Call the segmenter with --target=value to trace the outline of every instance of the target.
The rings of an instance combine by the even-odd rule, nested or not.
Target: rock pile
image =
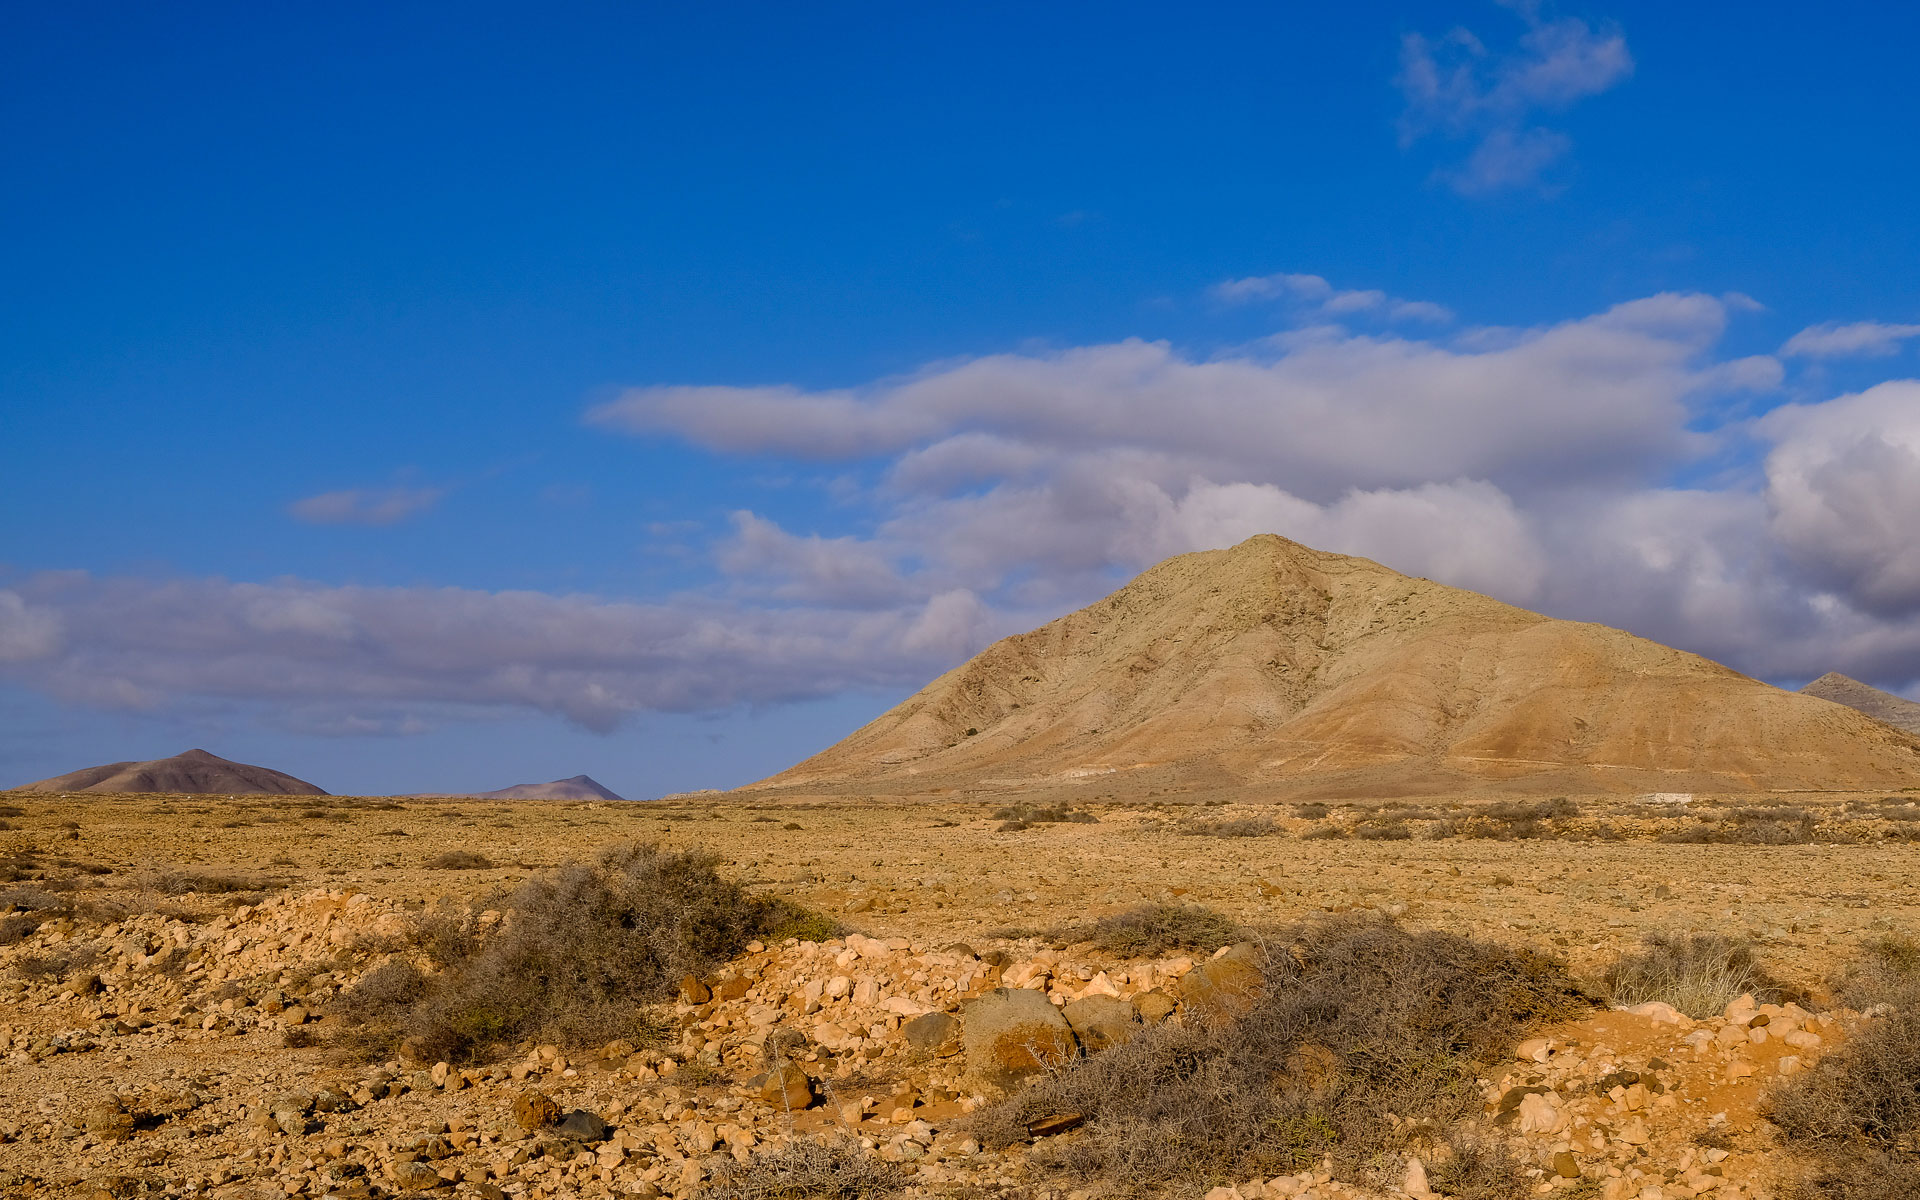
[[[202,923],[151,912],[102,926],[55,920],[0,954],[0,967],[68,964],[0,993],[0,1041],[9,1062],[0,1089],[0,1191],[118,1196],[361,1197],[409,1192],[499,1197],[692,1195],[722,1160],[744,1161],[796,1138],[849,1137],[902,1171],[910,1195],[936,1195],[962,1187],[1057,1188],[1025,1147],[987,1152],[967,1133],[966,1115],[1033,1072],[1125,1041],[1156,1021],[1233,1019],[1262,982],[1244,946],[1208,955],[1125,961],[1023,941],[986,948],[861,936],[760,946],[706,979],[687,978],[658,1025],[589,1051],[527,1044],[511,1060],[483,1067],[401,1059],[347,1067],[321,1045],[337,1023],[329,1004],[364,973],[396,956],[419,957],[419,914],[367,894],[335,889],[273,898]],[[1755,1114],[1763,1087],[1809,1066],[1845,1031],[1846,1020],[1746,999],[1709,1021],[1692,1021],[1662,1004],[1596,1014],[1523,1045],[1511,1069],[1481,1082],[1486,1132],[1509,1139],[1545,1194],[1600,1195],[1606,1200],[1764,1200],[1768,1134]],[[1316,1170],[1219,1189],[1213,1200],[1428,1195],[1428,1164],[1414,1162],[1397,1188],[1368,1194]],[[1066,1114],[1030,1131],[1036,1140],[1072,1139],[1079,1118]]]

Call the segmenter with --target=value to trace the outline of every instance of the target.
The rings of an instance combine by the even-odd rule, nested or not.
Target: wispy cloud
[[[445,489],[426,487],[388,487],[331,491],[303,498],[289,505],[288,512],[297,519],[312,524],[380,526],[393,525],[431,509],[445,495]]]
[[[1794,335],[1781,348],[1780,353],[1789,356],[1821,358],[1890,356],[1898,352],[1905,340],[1920,337],[1920,324],[1892,324],[1868,321],[1843,324],[1830,322],[1811,326]]]
[[[1568,154],[1572,143],[1564,133],[1534,123],[1537,113],[1561,111],[1580,100],[1607,91],[1629,77],[1635,66],[1622,32],[1609,24],[1597,28],[1578,18],[1543,19],[1536,3],[1508,4],[1527,25],[1513,49],[1495,52],[1473,33],[1460,27],[1436,39],[1415,32],[1403,35],[1398,86],[1407,103],[1399,125],[1403,148],[1431,134],[1474,144],[1463,164],[1441,170],[1440,176],[1462,194],[1480,194],[1536,184],[1550,166]]]
[[[1451,320],[1454,315],[1444,306],[1430,302],[1405,300],[1378,290],[1338,290],[1323,277],[1313,274],[1277,273],[1223,281],[1210,289],[1216,299],[1232,304],[1279,300],[1289,301],[1316,313],[1332,317],[1369,314],[1396,320],[1443,322]]]

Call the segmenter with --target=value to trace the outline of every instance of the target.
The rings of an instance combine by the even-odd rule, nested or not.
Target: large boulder
[[[799,1066],[788,1060],[783,1059],[776,1062],[766,1074],[757,1094],[763,1102],[780,1111],[802,1111],[812,1106],[817,1098],[813,1079]]]
[[[998,1087],[1010,1087],[1029,1076],[1072,1059],[1078,1051],[1078,1042],[1065,1016],[1040,992],[1026,989],[998,988],[967,1004],[962,1011],[962,1039],[968,1075]]]
[[[1186,1011],[1205,1021],[1229,1020],[1245,1015],[1266,992],[1265,974],[1252,959],[1251,947],[1237,947],[1232,951],[1199,965],[1182,977],[1180,984],[1181,1001]]]
[[[1138,1015],[1131,1004],[1117,997],[1095,994],[1069,1002],[1061,1012],[1086,1052],[1093,1053],[1130,1041],[1141,1029]]]

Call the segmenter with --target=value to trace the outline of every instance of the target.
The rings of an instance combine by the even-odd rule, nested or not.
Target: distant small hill
[[[516,785],[495,791],[476,794],[478,798],[497,799],[547,799],[624,801],[624,797],[613,792],[586,775],[581,775],[546,783]]]
[[[29,784],[13,790],[33,792],[158,793],[250,795],[328,795],[323,789],[290,775],[264,767],[230,761],[198,748],[175,756],[143,762],[119,762],[89,768]]]
[[[1801,693],[1843,705],[1900,729],[1920,735],[1920,703],[1881,690],[1837,672],[1829,672],[1800,689]]]

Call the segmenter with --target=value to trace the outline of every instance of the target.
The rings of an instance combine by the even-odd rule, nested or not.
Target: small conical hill
[[[1837,672],[1829,672],[1800,689],[1801,693],[1847,706],[1885,723],[1914,734],[1920,734],[1920,703],[1889,693]]]

